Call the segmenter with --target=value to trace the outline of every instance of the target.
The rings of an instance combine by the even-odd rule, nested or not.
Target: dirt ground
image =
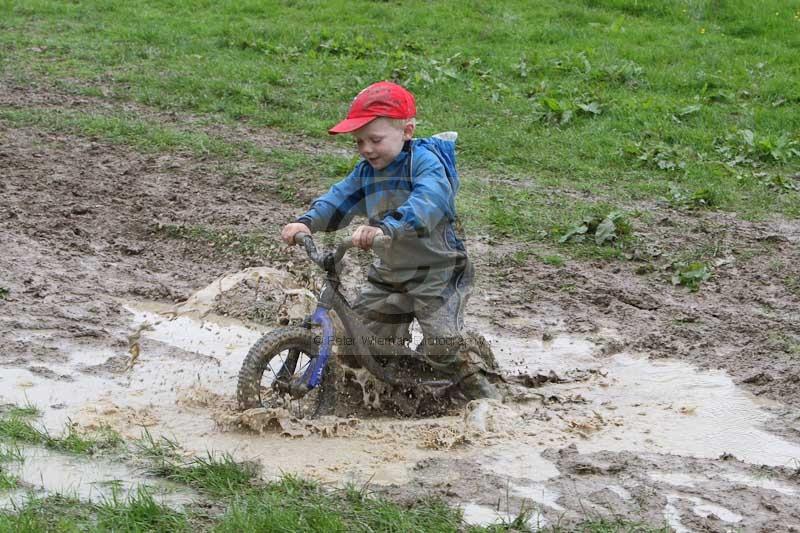
[[[177,237],[169,228],[202,226],[222,235],[266,234],[270,239],[303,208],[280,202],[269,180],[278,170],[243,160],[230,163],[183,154],[151,155],[95,139],[25,127],[19,128],[0,122],[0,286],[9,291],[0,304],[0,383],[7,392],[24,373],[58,387],[82,380],[82,372],[62,371],[74,352],[109,349],[117,355],[88,373],[115,379],[124,374],[132,318],[125,302],[152,302],[173,306],[222,275],[264,265],[302,277],[307,265],[298,249],[288,250],[276,240],[248,249],[234,239],[213,241]],[[469,310],[469,326],[506,342],[509,362],[519,355],[510,339],[524,339],[545,347],[551,339],[574,338],[590,343],[591,368],[622,368],[620,354],[633,354],[651,361],[647,364],[678,363],[697,372],[730,377],[737,391],[758,407],[754,428],[793,453],[800,441],[800,221],[777,218],[753,223],[728,213],[708,211],[687,213],[656,204],[627,206],[648,212],[656,223],[633,226],[642,247],[631,261],[567,260],[563,266],[547,265],[533,255],[523,261],[512,260],[513,252],[544,248],[502,244],[482,235],[470,235],[468,243],[479,276]],[[525,445],[530,434],[506,431],[495,448],[492,435],[469,438],[449,433],[456,422],[416,421],[438,435],[424,439],[425,450],[486,448],[486,454],[407,453],[408,471],[381,484],[381,490],[407,502],[434,492],[457,504],[514,513],[533,500],[543,524],[570,524],[588,515],[616,516],[657,524],[667,522],[677,531],[800,531],[800,454],[791,462],[768,457],[771,448],[726,454],[691,453],[693,434],[670,433],[671,426],[652,427],[665,452],[593,447],[610,425],[607,413],[600,428],[590,428],[571,439],[542,443],[542,476],[486,467],[487,458],[498,459],[506,443]],[[565,385],[553,392],[558,401],[540,399],[515,413],[513,422],[565,419],[578,413],[588,419],[604,403],[602,379],[580,379],[574,403]],[[0,85],[0,105],[27,108],[100,109],[100,102],[54,91]],[[715,264],[713,277],[695,293],[670,283],[670,264],[688,250],[706,254]],[[215,127],[215,133],[265,146],[302,147],[313,154],[339,149],[271,132]],[[148,117],[180,126],[193,118],[142,110]],[[257,439],[261,436],[227,431],[227,439]],[[363,447],[374,441],[363,434],[352,441]],[[559,373],[572,366],[567,349]],[[682,397],[666,397],[661,400],[678,405]],[[390,422],[383,421],[379,433],[386,436]],[[489,413],[502,413],[504,408],[489,405]],[[338,439],[345,454],[348,436]],[[508,489],[523,484],[529,492]],[[191,362],[185,351],[175,356]]]

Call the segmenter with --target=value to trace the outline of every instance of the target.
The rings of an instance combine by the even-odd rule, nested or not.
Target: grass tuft
[[[17,487],[18,483],[16,476],[6,471],[2,464],[0,464],[0,491],[4,491],[15,488]]]
[[[234,254],[249,257],[254,256],[259,257],[268,256],[273,253],[276,247],[274,240],[262,234],[241,234],[230,231],[217,230],[200,225],[167,224],[159,223],[154,226],[155,233],[168,238],[184,240],[190,242],[203,244],[221,254]]]
[[[181,457],[179,444],[174,440],[162,435],[158,439],[154,438],[147,428],[144,428],[140,438],[132,442],[132,447],[138,454],[148,460],[157,462],[164,461],[173,461],[177,460]]]
[[[174,456],[166,455],[157,456],[148,469],[150,473],[174,482],[184,484],[194,488],[203,490],[215,495],[229,495],[246,492],[252,488],[258,477],[258,470],[255,464],[247,462],[241,463],[236,461],[228,454],[224,454],[218,457],[209,452],[206,457],[197,457],[188,462],[184,463]]]
[[[270,483],[258,491],[234,499],[217,526],[219,532],[250,531],[340,531],[457,531],[462,527],[460,510],[452,508],[437,499],[425,499],[408,508],[389,501],[369,495],[364,491],[352,487],[336,491],[325,490],[319,484],[289,476],[278,481]]]
[[[0,464],[4,463],[15,462],[23,462],[24,460],[21,449],[17,446],[2,445],[0,448]]]
[[[40,416],[41,412],[37,407],[27,402],[25,406],[14,405],[10,405],[0,408],[0,416],[5,417],[30,418]]]
[[[65,433],[61,436],[53,436],[46,428],[38,428],[26,418],[32,415],[29,407],[8,410],[0,416],[0,439],[8,440],[14,443],[20,443],[45,446],[50,449],[77,454],[93,455],[100,452],[118,449],[123,442],[119,434],[108,426],[90,433],[79,431],[77,427],[70,422],[66,424]]]
[[[0,419],[0,438],[10,440],[13,442],[20,442],[30,444],[39,444],[43,443],[44,435],[42,431],[36,428],[28,421],[16,416],[5,416]]]
[[[44,531],[73,532],[84,530],[89,530],[92,524],[90,506],[74,498],[56,494],[41,498],[35,497],[26,498],[23,505],[12,504],[11,509],[0,509],[0,531],[19,533],[39,533]]]
[[[143,487],[139,487],[135,492],[130,494],[125,498],[120,498],[118,491],[113,491],[111,496],[94,506],[93,510],[96,516],[97,529],[104,531],[186,531],[190,528],[186,515],[156,502],[151,491]]]
[[[623,520],[618,518],[614,519],[598,518],[584,521],[569,529],[570,532],[591,533],[669,533],[672,529],[666,525],[658,527],[636,522]],[[559,528],[554,528],[552,533],[559,533],[566,530],[562,530]]]

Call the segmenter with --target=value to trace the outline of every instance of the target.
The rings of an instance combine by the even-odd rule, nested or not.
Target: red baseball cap
[[[415,117],[416,113],[415,102],[413,95],[403,87],[394,83],[386,81],[382,81],[373,84],[362,90],[354,99],[351,105],[346,118],[328,130],[330,134],[348,133],[357,130],[376,118],[381,117],[400,119],[407,119]]]

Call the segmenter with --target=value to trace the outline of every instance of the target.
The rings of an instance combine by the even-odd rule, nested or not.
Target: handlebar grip
[[[386,248],[391,240],[388,236],[382,235],[378,235],[373,239],[372,248]],[[347,236],[340,242],[339,246],[342,251],[347,250],[355,246],[352,239],[352,236]]]
[[[390,237],[383,235],[378,235],[373,240],[372,248],[386,249],[389,245],[391,241]]]
[[[294,235],[293,239],[295,245],[302,245],[305,238],[310,236],[310,234],[303,232],[299,232]]]
[[[355,246],[351,235],[339,242],[334,255],[334,262],[338,264],[341,260],[347,251]],[[378,236],[373,239],[373,249],[378,248],[384,249],[390,242],[390,238],[386,236]]]

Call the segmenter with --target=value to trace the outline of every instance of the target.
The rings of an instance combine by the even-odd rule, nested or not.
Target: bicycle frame
[[[373,335],[339,290],[341,284],[337,268],[347,250],[354,246],[349,238],[341,242],[334,252],[319,254],[311,237],[306,234],[298,234],[294,239],[303,243],[310,258],[327,272],[326,281],[320,294],[318,304],[312,315],[306,318],[303,325],[309,328],[314,324],[322,327],[322,335],[318,355],[308,367],[300,379],[300,383],[293,384],[292,389],[298,393],[303,394],[316,387],[321,383],[324,371],[331,356],[335,339],[335,329],[329,312],[332,308],[337,314],[344,328],[345,339],[352,339],[353,354],[358,363],[380,380],[393,385],[408,387],[422,386],[433,387],[447,387],[454,384],[450,380],[420,381],[396,378],[391,371],[378,363],[374,358],[373,346],[366,341]],[[381,354],[393,357],[408,357],[425,360],[417,351],[403,345],[386,344],[381,346]]]

